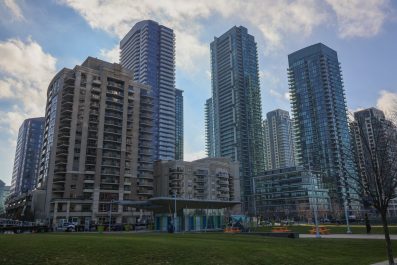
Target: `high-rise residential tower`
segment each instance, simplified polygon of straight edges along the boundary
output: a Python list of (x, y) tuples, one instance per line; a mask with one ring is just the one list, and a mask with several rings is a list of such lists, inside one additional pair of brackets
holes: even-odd
[[(354, 120), (350, 123), (352, 135), (354, 141), (355, 153), (355, 160), (360, 178), (362, 182), (375, 181), (377, 177), (376, 169), (379, 167), (384, 174), (391, 177), (397, 170), (395, 160), (396, 162), (397, 148), (397, 127), (393, 124), (391, 120), (387, 119), (383, 111), (375, 108), (368, 108), (354, 113)], [(397, 199), (390, 200), (388, 214), (391, 216), (397, 216)], [(364, 207), (368, 207), (368, 202), (363, 201)], [(365, 194), (362, 198), (366, 198)]]
[(295, 165), (294, 147), (294, 142), (292, 120), (290, 119), (288, 111), (277, 109), (267, 113), (267, 119), (263, 122), (264, 135), (265, 157), (266, 170), (269, 170), (282, 168), (291, 167)]
[(375, 108), (369, 108), (367, 109), (361, 110), (354, 113), (354, 120), (350, 123), (352, 135), (354, 141), (355, 151), (355, 159), (358, 170), (358, 172), (363, 179), (369, 179), (373, 171), (373, 164), (375, 160), (379, 163), (382, 163), (383, 171), (392, 166), (388, 159), (379, 156), (385, 155), (386, 158), (388, 152), (392, 158), (397, 152), (397, 147), (395, 139), (397, 139), (397, 128), (391, 121), (386, 118), (384, 112)]
[(5, 203), (6, 200), (9, 195), (10, 190), (10, 186), (5, 186), (5, 184), (1, 179), (0, 182), (0, 215), (6, 212)]
[(175, 124), (176, 128), (175, 129), (176, 134), (175, 153), (175, 160), (183, 160), (184, 148), (184, 131), (183, 110), (183, 90), (176, 89), (175, 98), (175, 113), (176, 117)]
[(154, 121), (152, 146), (154, 147), (153, 160), (171, 160), (175, 159), (176, 130), (175, 95), (175, 38), (173, 30), (150, 20), (146, 20), (137, 23), (120, 42), (121, 55), (120, 62), (122, 66), (133, 71), (135, 81), (151, 86), (151, 94), (154, 106), (153, 111), (153, 117)]
[(299, 164), (310, 170), (322, 172), (325, 188), (329, 190), (334, 210), (339, 209), (348, 203), (350, 210), (356, 210), (356, 205), (351, 199), (358, 197), (352, 188), (354, 184), (352, 176), (356, 175), (355, 167), (351, 160), (352, 153), (347, 116), (347, 109), (340, 65), (336, 51), (323, 44), (319, 43), (300, 50), (288, 55), (289, 66), (288, 73), (296, 142), (297, 159)]
[(261, 102), (258, 66), (257, 46), (254, 37), (248, 33), (247, 29), (241, 26), (232, 28), (221, 36), (215, 38), (211, 45), (212, 95), (212, 100), (214, 129), (214, 143), (215, 157), (228, 157), (235, 161), (239, 161), (240, 165), (240, 174), (243, 209), (246, 212), (252, 210), (251, 198), (252, 194), (252, 177), (264, 171), (263, 134), (262, 125)]
[(36, 118), (26, 119), (22, 124), (19, 129), (17, 144), (14, 163), (13, 171), (10, 194), (16, 197), (24, 193), (26, 193), (34, 189), (36, 182), (38, 172), (38, 168), (40, 159), (41, 147), (43, 139), (44, 123), (44, 117), (40, 117)]
[(206, 144), (206, 153), (208, 157), (215, 157), (215, 145), (214, 124), (214, 111), (212, 102), (212, 98), (210, 98), (206, 100), (205, 107), (205, 124)]
[(81, 64), (72, 69), (64, 68), (54, 77), (48, 88), (43, 145), (38, 183), (38, 188), (46, 190), (44, 218), (51, 220), (54, 225), (66, 220), (86, 224), (91, 222), (99, 224), (109, 223), (109, 211), (112, 210), (112, 223), (134, 223), (137, 213), (111, 202), (115, 200), (126, 200), (147, 199), (153, 195), (153, 168), (151, 139), (152, 129), (152, 99), (150, 95), (149, 87), (133, 81), (132, 72), (120, 66), (89, 57)]

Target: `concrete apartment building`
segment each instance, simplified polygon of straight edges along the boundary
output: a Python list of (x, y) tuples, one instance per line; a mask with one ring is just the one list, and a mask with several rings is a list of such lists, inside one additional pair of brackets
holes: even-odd
[[(395, 167), (393, 170), (393, 159), (397, 153), (397, 141), (392, 139), (397, 139), (397, 128), (391, 121), (387, 119), (383, 111), (372, 107), (355, 112), (354, 113), (354, 120), (350, 122), (350, 126), (354, 145), (355, 156), (354, 158), (359, 176), (363, 182), (367, 181), (374, 178), (374, 162), (380, 165), (380, 166), (384, 172), (391, 172), (397, 170)], [(388, 214), (393, 217), (397, 217), (397, 199), (392, 199), (389, 204)], [(370, 209), (367, 202), (363, 201), (363, 204), (366, 211)], [(387, 157), (386, 153), (389, 153), (390, 161)]]
[(155, 187), (155, 194), (159, 197), (173, 197), (175, 193), (178, 198), (197, 200), (218, 201), (240, 201), (239, 166), (237, 162), (233, 162), (228, 158), (205, 158), (190, 162), (182, 161), (156, 161), (154, 169)]
[(240, 196), (239, 163), (233, 161), (229, 158), (205, 158), (190, 162), (182, 161), (156, 161), (154, 169), (155, 189), (155, 193), (156, 197), (149, 200), (149, 205), (155, 206), (154, 211), (155, 229), (161, 231), (166, 231), (170, 224), (175, 224), (176, 231), (197, 231), (211, 229), (221, 229), (225, 224), (226, 217), (230, 217), (231, 213), (241, 213)]
[(86, 225), (91, 223), (102, 224), (109, 222), (109, 213), (110, 207), (112, 212), (112, 223), (135, 223), (136, 213), (129, 208), (114, 204), (112, 200), (136, 200), (147, 199), (153, 195), (152, 136), (152, 109), (153, 105), (149, 87), (133, 81), (133, 73), (118, 64), (113, 64), (89, 57), (82, 64), (70, 69), (64, 68), (54, 77), (48, 88), (45, 121), (45, 127), (39, 172), (37, 183), (38, 189), (33, 197), (35, 208), (43, 200), (44, 209), (35, 209), (36, 213), (41, 211), (41, 218), (48, 220), (54, 225), (66, 220)]

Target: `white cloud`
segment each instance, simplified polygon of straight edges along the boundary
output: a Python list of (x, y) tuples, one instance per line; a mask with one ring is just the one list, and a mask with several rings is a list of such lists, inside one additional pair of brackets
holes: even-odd
[(283, 98), (283, 94), (273, 89), (270, 89), (269, 92), (270, 95), (279, 99), (282, 99)]
[(10, 10), (12, 14), (14, 19), (20, 21), (25, 20), (25, 19), (20, 8), (16, 2), (15, 0), (4, 0), (4, 5)]
[[(208, 68), (209, 50), (208, 43), (201, 40), (203, 33), (203, 25), (211, 26), (209, 18), (226, 19), (236, 19), (251, 28), (255, 28), (261, 32), (265, 45), (265, 52), (269, 54), (282, 48), (285, 41), (291, 34), (301, 37), (309, 36), (316, 27), (332, 21), (333, 16), (337, 16), (337, 24), (341, 37), (366, 37), (376, 35), (379, 31), (387, 15), (385, 10), (389, 5), (389, 0), (350, 0), (346, 1), (334, 0), (297, 0), (293, 1), (287, 0), (253, 0), (249, 1), (229, 0), (203, 0), (197, 1), (175, 0), (147, 1), (117, 0), (92, 0), (88, 1), (72, 0), (58, 0), (62, 3), (71, 7), (85, 19), (91, 27), (104, 30), (121, 38), (125, 35), (136, 22), (146, 19), (152, 19), (175, 30), (176, 38), (176, 63), (178, 68), (188, 73), (195, 72), (200, 68)], [(106, 55), (107, 51), (101, 51)], [(112, 54), (111, 59), (115, 58)]]
[(290, 93), (289, 92), (285, 92), (283, 95), (285, 100), (289, 101), (290, 99)]
[(347, 1), (341, 0), (325, 0), (332, 8), (336, 14), (339, 31), (339, 35), (343, 38), (356, 37), (370, 37), (379, 33), (387, 17), (387, 10), (390, 4), (390, 0), (351, 0)]
[(56, 67), (56, 59), (52, 56), (44, 52), (38, 43), (30, 39), (25, 42), (17, 39), (11, 39), (0, 42), (0, 53), (3, 57), (0, 61), (0, 100), (9, 104), (13, 105), (11, 110), (0, 109), (0, 126), (11, 134), (11, 137), (15, 137), (23, 119), (30, 117), (44, 115), (47, 87), (51, 78), (55, 75)]
[(119, 45), (116, 45), (116, 46), (109, 50), (105, 49), (101, 49), (100, 52), (100, 56), (103, 60), (114, 63), (119, 63), (119, 59), (120, 53)]
[[(251, 27), (255, 27), (261, 32), (265, 42), (265, 49), (268, 53), (282, 47), (283, 40), (293, 33), (300, 36), (309, 36), (314, 29), (328, 20), (330, 15), (323, 1), (309, 0), (298, 0), (294, 1), (284, 0), (277, 1), (265, 0), (240, 1), (236, 0), (206, 0), (196, 1), (174, 0), (149, 1), (111, 0), (93, 0), (89, 1), (69, 0), (61, 0), (61, 2), (71, 7), (83, 17), (92, 28), (98, 28), (122, 38), (135, 23), (141, 20), (150, 18), (174, 29), (176, 36), (176, 50), (177, 54), (176, 59), (177, 65), (187, 72), (195, 70), (199, 62), (208, 61), (209, 48), (207, 43), (201, 41), (204, 24), (209, 22), (209, 17), (216, 17), (222, 19), (228, 19), (235, 18)], [(362, 20), (360, 15), (351, 20), (344, 18), (344, 14), (340, 10), (340, 5), (331, 2), (338, 15), (343, 27), (348, 27), (351, 23), (355, 24)], [(365, 14), (372, 14), (371, 9), (374, 5), (364, 4), (359, 9)]]
[(193, 152), (185, 152), (184, 157), (184, 161), (191, 161), (207, 157), (205, 150), (199, 150), (201, 151)]
[(46, 102), (46, 93), (49, 82), (56, 72), (56, 59), (49, 54), (44, 52), (40, 45), (36, 42), (30, 39), (26, 41), (22, 41), (18, 39), (9, 39), (4, 41), (0, 41), (0, 52), (1, 56), (0, 63), (0, 129), (3, 133), (0, 142), (1, 166), (6, 166), (4, 179), (9, 184), (12, 172), (13, 158), (19, 128), (24, 119), (32, 117), (43, 116)]
[(386, 116), (387, 115), (397, 114), (397, 92), (392, 92), (384, 90), (382, 90), (381, 92), (380, 90), (380, 95), (377, 101), (377, 108), (378, 108), (385, 112)]

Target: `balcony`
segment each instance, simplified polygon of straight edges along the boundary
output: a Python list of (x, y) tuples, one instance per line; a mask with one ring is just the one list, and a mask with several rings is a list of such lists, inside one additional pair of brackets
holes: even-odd
[(106, 143), (103, 145), (103, 149), (111, 150), (116, 151), (121, 151), (121, 149), (120, 145), (110, 144)]
[(106, 107), (107, 110), (110, 110), (118, 112), (123, 112), (123, 108), (119, 106), (116, 106), (112, 104), (107, 104)]

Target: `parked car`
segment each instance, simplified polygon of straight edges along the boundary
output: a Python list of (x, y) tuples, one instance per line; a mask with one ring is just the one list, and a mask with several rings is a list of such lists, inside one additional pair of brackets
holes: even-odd
[(288, 220), (282, 220), (281, 223), (283, 225), (293, 225), (295, 223), (294, 220), (290, 220), (286, 219)]
[(270, 221), (265, 220), (267, 221), (262, 221), (261, 220), (260, 225), (265, 226), (272, 226), (272, 222)]
[(66, 222), (61, 225), (57, 227), (56, 226), (56, 231), (71, 232), (75, 231), (76, 227), (76, 225), (72, 223), (68, 223)]

